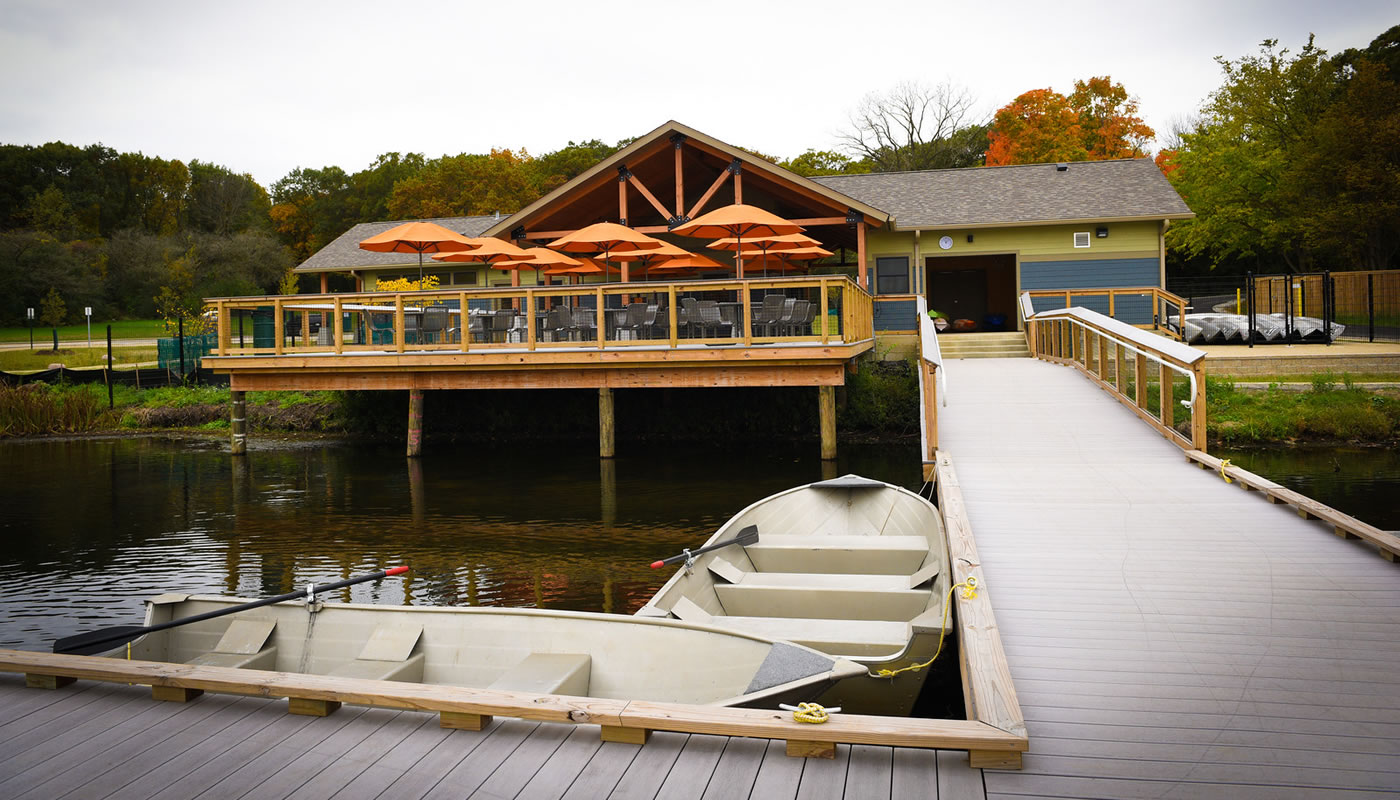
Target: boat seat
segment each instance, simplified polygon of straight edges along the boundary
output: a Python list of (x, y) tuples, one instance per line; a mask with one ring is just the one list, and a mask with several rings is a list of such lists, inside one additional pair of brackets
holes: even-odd
[(781, 572), (749, 572), (738, 567), (719, 556), (714, 556), (708, 563), (708, 570), (718, 578), (732, 584), (779, 587), (832, 588), (866, 591), (887, 591), (917, 588), (928, 584), (939, 575), (939, 566), (936, 562), (912, 575), (858, 574)]
[(911, 626), (908, 622), (837, 619), (789, 618), (762, 616), (743, 616), (711, 615), (685, 597), (680, 597), (671, 612), (684, 621), (708, 625), (767, 638), (790, 641), (833, 655), (855, 658), (888, 656), (900, 653), (906, 648), (911, 638)]
[(422, 626), (390, 625), (379, 625), (371, 634), (360, 654), (355, 660), (343, 663), (329, 670), (328, 675), (360, 679), (411, 682), (421, 682), (423, 678), (424, 657), (422, 653), (412, 654), (421, 634)]
[(265, 646), (276, 624), (275, 620), (260, 620), (239, 618), (231, 623), (213, 650), (184, 662), (193, 665), (269, 670), (275, 669), (277, 653), (276, 644)]
[(918, 569), (928, 554), (930, 542), (923, 536), (771, 535), (743, 549), (759, 572), (838, 573), (908, 575)]
[(488, 689), (575, 696), (587, 696), (590, 684), (591, 656), (587, 654), (545, 653), (531, 653), (490, 685)]
[(904, 588), (892, 589), (857, 589), (809, 585), (789, 586), (757, 585), (746, 583), (739, 584), (715, 583), (714, 589), (726, 614), (734, 616), (755, 616), (793, 618), (815, 618), (853, 620), (910, 620), (926, 610), (932, 600), (931, 591)]

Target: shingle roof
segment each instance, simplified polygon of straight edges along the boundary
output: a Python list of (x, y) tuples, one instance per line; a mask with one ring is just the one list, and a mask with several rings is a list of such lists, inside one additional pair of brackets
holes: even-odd
[(1062, 172), (1053, 164), (1020, 165), (911, 172), (821, 176), (813, 180), (891, 214), (896, 228), (911, 229), (1103, 219), (1146, 218), (1185, 218), (1193, 213), (1150, 159), (1124, 159), (1104, 161), (1070, 162)]
[[(384, 253), (361, 250), (358, 245), (360, 241), (388, 230), (410, 220), (395, 220), (364, 223), (359, 223), (325, 246), (295, 268), (296, 272), (342, 271), (350, 269), (410, 264), (416, 265), (418, 257), (415, 253)], [(466, 236), (476, 237), (501, 218), (494, 216), (473, 216), (421, 220), (435, 223)], [(431, 256), (425, 253), (425, 265)]]

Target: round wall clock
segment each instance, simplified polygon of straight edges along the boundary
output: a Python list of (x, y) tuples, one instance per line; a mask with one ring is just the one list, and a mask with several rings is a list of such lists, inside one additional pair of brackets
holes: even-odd
[(946, 250), (951, 249), (954, 240), (949, 236), (945, 235), (939, 239), (938, 243), (940, 248)]

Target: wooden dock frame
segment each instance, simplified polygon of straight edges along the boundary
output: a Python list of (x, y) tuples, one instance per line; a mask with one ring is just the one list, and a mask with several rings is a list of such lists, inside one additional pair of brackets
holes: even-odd
[(1282, 503), (1293, 507), (1302, 518), (1319, 520), (1331, 526), (1337, 536), (1350, 539), (1359, 539), (1375, 546), (1382, 557), (1394, 563), (1400, 554), (1400, 534), (1382, 530), (1256, 474), (1198, 450), (1186, 450), (1185, 455), (1187, 461), (1205, 469), (1216, 472), (1236, 483), (1245, 491), (1257, 491), (1270, 503)]
[(77, 679), (152, 686), (155, 699), (190, 701), (205, 691), (289, 700), (289, 712), (319, 716), (332, 713), (342, 704), (439, 713), (443, 728), (480, 729), (495, 715), (546, 722), (599, 725), (603, 740), (644, 743), (651, 730), (752, 737), (787, 741), (788, 755), (804, 757), (832, 757), (837, 743), (966, 750), (984, 765), (1019, 763), (1019, 753), (1026, 749), (1026, 739), (975, 720), (938, 720), (838, 714), (820, 726), (796, 722), (788, 712), (779, 711), (562, 696), (389, 681), (379, 681), (266, 671), (43, 653), (0, 649), (0, 671), (24, 673), (28, 687), (59, 688)]

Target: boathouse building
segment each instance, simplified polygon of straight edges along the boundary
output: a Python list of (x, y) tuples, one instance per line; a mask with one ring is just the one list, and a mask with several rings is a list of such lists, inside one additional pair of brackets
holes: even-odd
[[(890, 173), (803, 177), (672, 120), (644, 136), (514, 215), (460, 217), (432, 220), (467, 236), (497, 236), (533, 246), (597, 221), (619, 221), (696, 251), (696, 241), (667, 236), (668, 229), (690, 218), (688, 211), (742, 200), (805, 224), (807, 233), (840, 254), (839, 263), (819, 264), (814, 273), (847, 273), (875, 298), (874, 325), (877, 334), (894, 342), (915, 333), (914, 296), (924, 295), (930, 308), (953, 320), (969, 320), (973, 330), (1017, 330), (1016, 297), (1023, 291), (1165, 286), (1165, 231), (1172, 221), (1194, 216), (1151, 159), (1133, 159)], [(389, 221), (357, 224), (296, 268), (298, 273), (353, 275), (361, 288), (372, 291), (378, 279), (417, 276), (417, 258), (399, 253), (375, 253), (358, 249), (358, 242), (400, 223)], [(519, 285), (523, 274), (479, 265), (432, 263), (429, 272), (439, 276), (441, 286), (483, 288)], [(1090, 308), (1107, 299), (1088, 297), (1075, 301)], [(732, 254), (708, 252), (716, 261), (729, 262)], [(746, 265), (750, 276), (760, 271), (757, 258)], [(526, 284), (539, 279), (527, 269), (522, 277)]]

